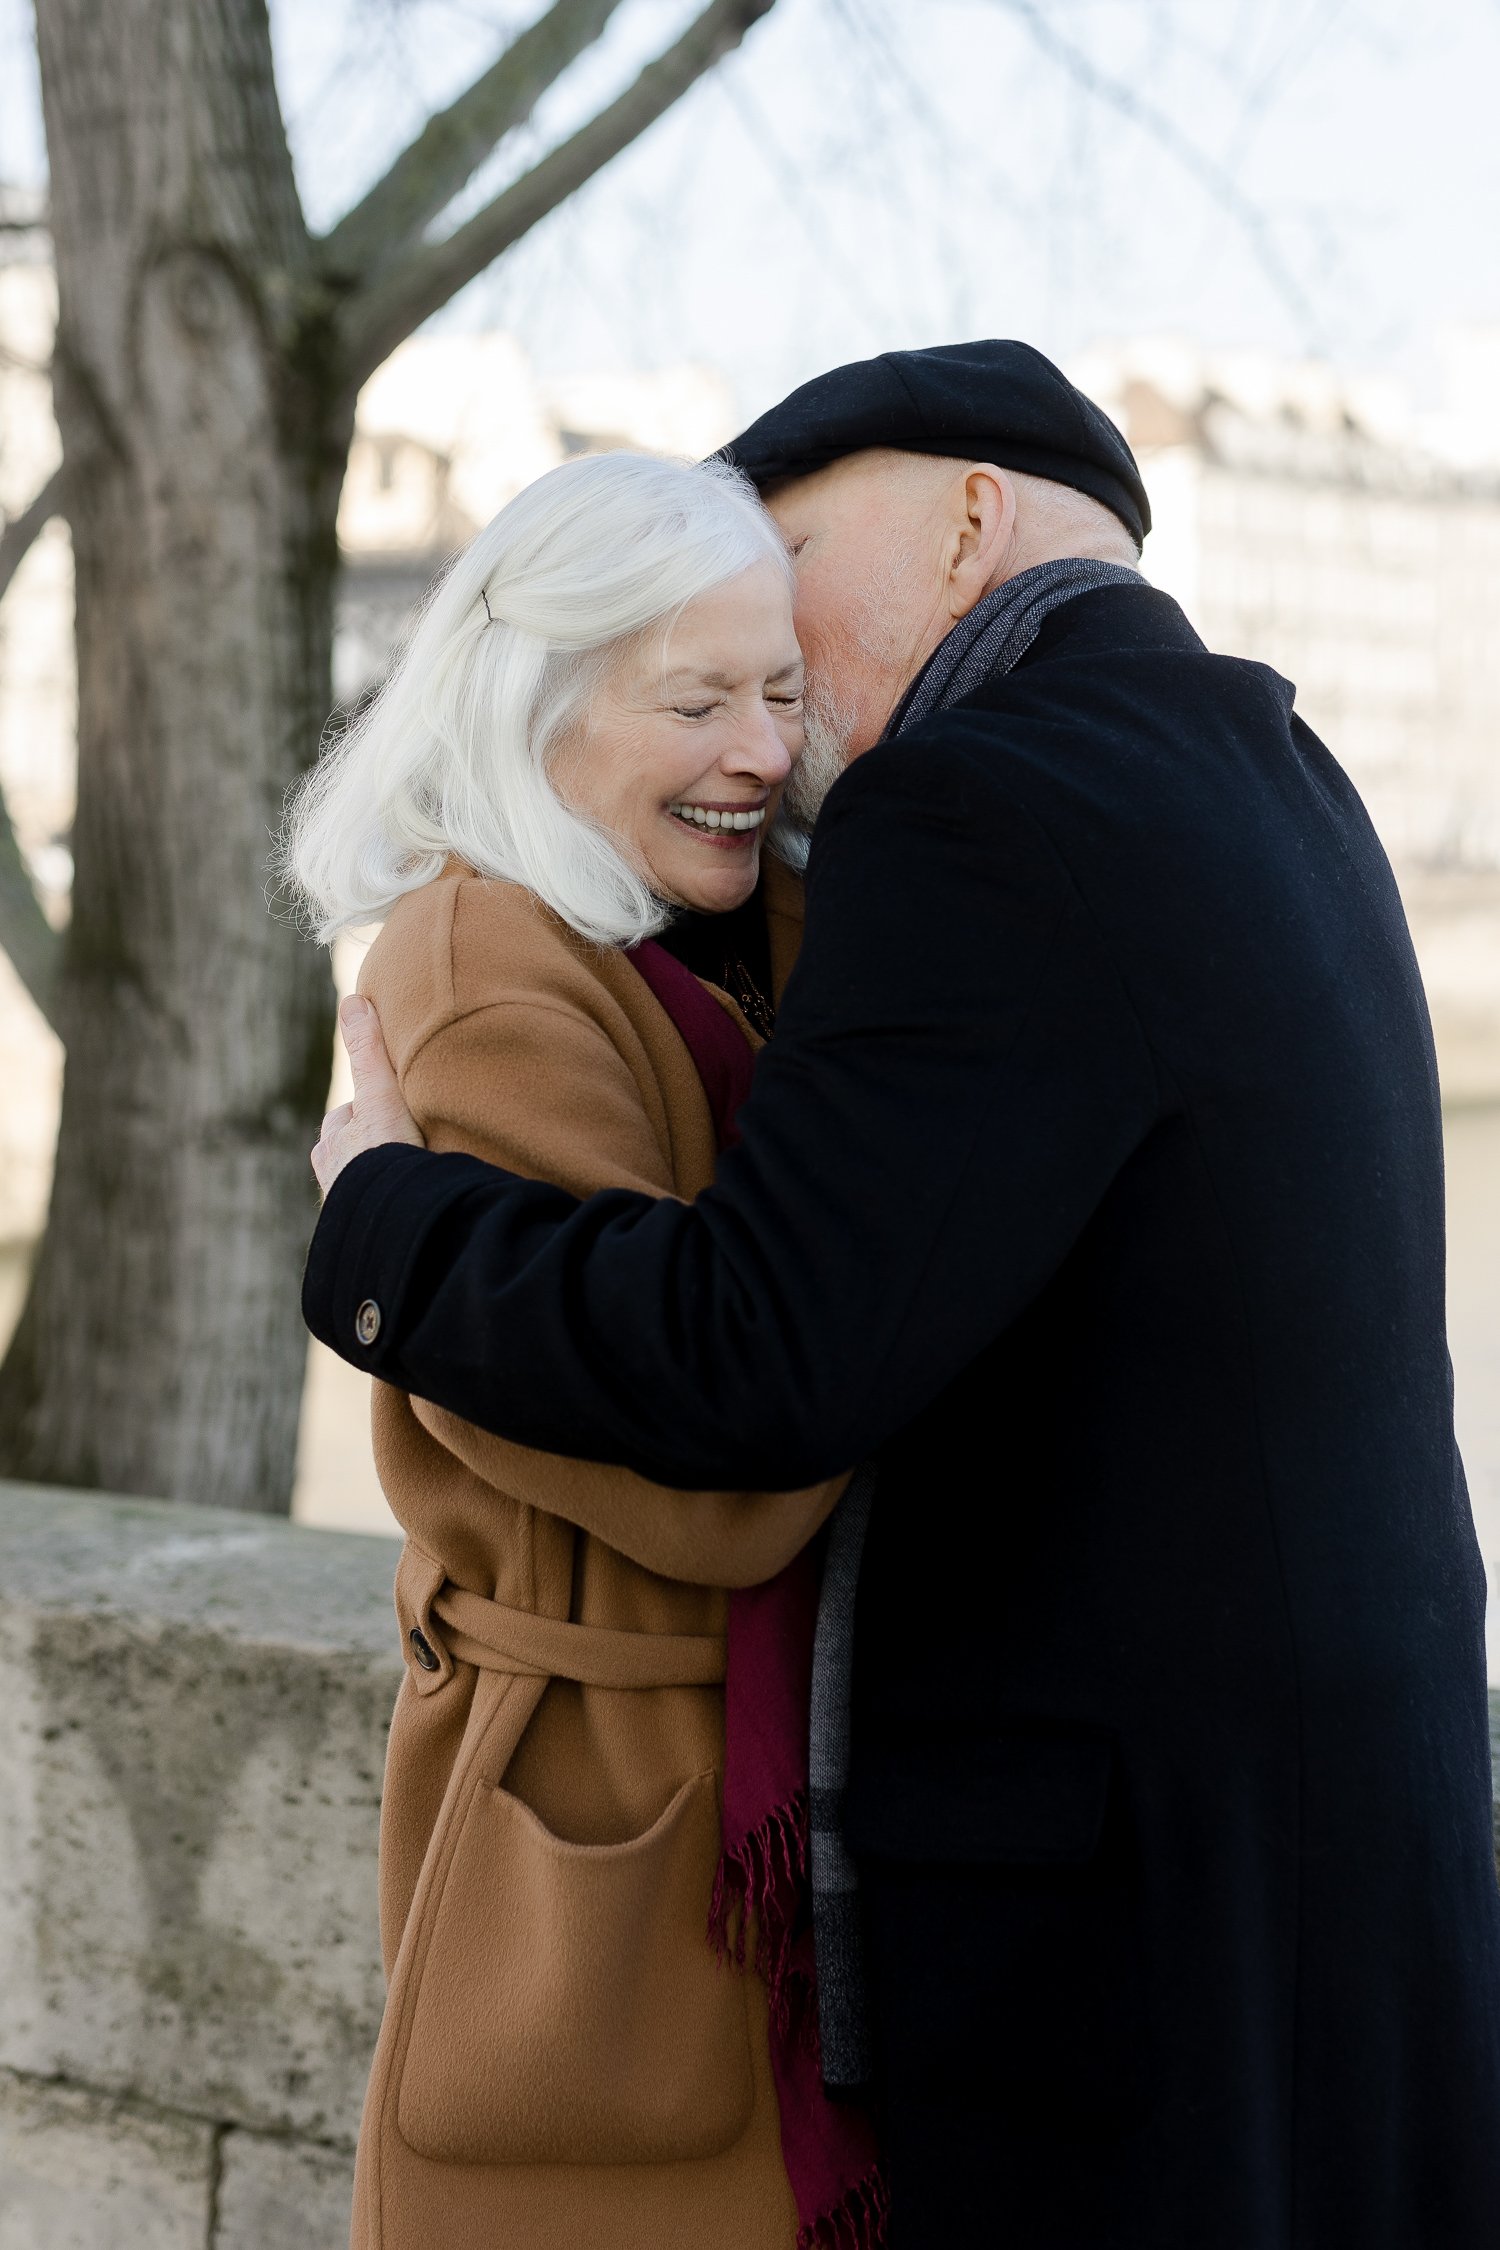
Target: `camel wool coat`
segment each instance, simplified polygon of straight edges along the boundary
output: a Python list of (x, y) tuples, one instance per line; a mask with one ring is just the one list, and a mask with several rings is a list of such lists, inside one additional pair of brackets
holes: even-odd
[[(381, 1482), (406, 1535), (395, 1598), (407, 1670), (392, 1722), (382, 1814), (379, 1905), (389, 1993), (365, 2104), (356, 2170), (353, 2249), (360, 2250), (793, 2250), (798, 2220), (782, 2162), (763, 1982), (717, 1959), (706, 1930), (720, 1836), (727, 1589), (777, 1574), (828, 1516), (843, 1479), (787, 1494), (667, 1490), (623, 1469), (525, 1450), (377, 1382), (372, 1433)], [(717, 1150), (708, 1102), (681, 1036), (627, 957), (587, 945), (525, 890), (455, 867), (399, 903), (367, 956), (359, 987), (375, 1004), (406, 1099), (433, 1149), (465, 1151), (581, 1195), (612, 1186), (691, 1198), (711, 1180)], [(800, 885), (776, 868), (767, 905), (774, 967), (783, 980), (800, 930)]]

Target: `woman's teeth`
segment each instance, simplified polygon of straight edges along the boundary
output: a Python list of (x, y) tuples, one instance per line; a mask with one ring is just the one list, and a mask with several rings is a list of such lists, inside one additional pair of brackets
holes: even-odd
[(718, 830), (749, 831), (761, 825), (765, 816), (765, 807), (737, 811), (716, 811), (686, 802), (678, 802), (669, 806), (668, 810), (674, 817), (697, 827)]

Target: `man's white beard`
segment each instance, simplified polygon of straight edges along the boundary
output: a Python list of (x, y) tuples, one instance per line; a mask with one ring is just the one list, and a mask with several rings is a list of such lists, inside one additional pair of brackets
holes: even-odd
[(799, 870), (806, 865), (812, 830), (826, 796), (848, 765), (848, 747), (854, 724), (853, 715), (843, 711), (816, 681), (810, 678), (804, 700), (804, 747), (784, 787), (777, 815), (767, 840), (769, 848), (784, 861)]

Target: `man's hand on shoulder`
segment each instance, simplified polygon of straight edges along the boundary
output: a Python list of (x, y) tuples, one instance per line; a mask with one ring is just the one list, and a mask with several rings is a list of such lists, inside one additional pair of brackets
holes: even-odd
[(310, 1160), (324, 1198), (347, 1163), (366, 1150), (393, 1142), (425, 1147), (424, 1137), (407, 1107), (387, 1051), (374, 1006), (359, 995), (344, 999), (339, 1010), (340, 1028), (352, 1067), (354, 1098), (327, 1114)]

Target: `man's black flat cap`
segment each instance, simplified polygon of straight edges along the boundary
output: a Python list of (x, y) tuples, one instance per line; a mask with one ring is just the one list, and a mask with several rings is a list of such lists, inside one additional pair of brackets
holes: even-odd
[(799, 387), (723, 449), (722, 456), (743, 470), (760, 489), (787, 478), (809, 473), (845, 455), (876, 447), (978, 460), (1072, 486), (1108, 506), (1141, 544), (1151, 523), (1148, 499), (1131, 449), (1114, 423), (1038, 350), (1014, 340), (983, 340), (887, 354), (834, 369)]

